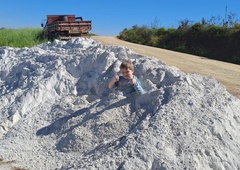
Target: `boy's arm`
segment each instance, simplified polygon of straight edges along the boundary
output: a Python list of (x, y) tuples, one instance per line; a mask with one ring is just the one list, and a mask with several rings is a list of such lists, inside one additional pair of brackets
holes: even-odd
[(111, 90), (113, 88), (116, 81), (114, 80), (116, 79), (112, 79), (109, 83), (108, 86)]
[(109, 82), (108, 86), (111, 90), (112, 89), (117, 81), (119, 81), (119, 77), (115, 72), (113, 79)]
[(135, 77), (133, 80), (133, 86), (137, 94), (141, 95), (145, 93), (144, 89), (143, 89), (141, 84), (139, 80)]

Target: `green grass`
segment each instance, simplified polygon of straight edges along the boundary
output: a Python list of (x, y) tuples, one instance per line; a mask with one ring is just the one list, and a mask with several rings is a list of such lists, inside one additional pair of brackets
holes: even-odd
[(47, 39), (44, 39), (42, 35), (42, 29), (40, 28), (25, 28), (21, 29), (0, 29), (0, 46), (4, 46), (17, 47), (21, 48), (24, 47), (32, 47), (39, 44), (46, 42), (47, 42)]
[[(0, 48), (1, 46), (18, 47), (20, 48), (25, 47), (32, 47), (39, 44), (48, 42), (49, 41), (45, 38), (43, 38), (43, 35), (42, 28), (32, 28), (14, 29), (6, 29), (2, 28), (1, 30), (0, 28)], [(94, 36), (97, 34), (90, 33), (86, 36)]]

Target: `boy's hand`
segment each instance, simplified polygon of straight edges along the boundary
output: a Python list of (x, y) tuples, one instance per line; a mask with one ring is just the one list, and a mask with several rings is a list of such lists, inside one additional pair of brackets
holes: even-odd
[(114, 77), (113, 79), (115, 80), (115, 82), (119, 81), (119, 77), (117, 73), (116, 74), (115, 72)]
[(115, 73), (114, 76), (110, 82), (109, 82), (108, 86), (111, 90), (114, 86), (115, 82), (118, 82), (119, 80), (119, 75), (118, 77), (117, 73)]
[(131, 84), (135, 84), (134, 76), (132, 76), (134, 75), (130, 76), (129, 80)]

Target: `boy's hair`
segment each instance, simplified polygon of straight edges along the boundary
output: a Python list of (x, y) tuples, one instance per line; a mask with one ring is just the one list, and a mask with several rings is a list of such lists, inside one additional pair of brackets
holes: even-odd
[(133, 63), (129, 60), (125, 60), (121, 63), (120, 68), (121, 69), (128, 69), (134, 71), (134, 67)]

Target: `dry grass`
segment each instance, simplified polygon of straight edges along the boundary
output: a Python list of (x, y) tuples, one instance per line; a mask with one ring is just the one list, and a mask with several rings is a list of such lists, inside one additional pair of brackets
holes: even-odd
[(10, 169), (13, 170), (26, 170), (26, 169), (14, 167), (15, 168)]
[[(0, 158), (0, 168), (1, 170), (1, 166), (8, 165), (15, 163), (17, 162), (14, 160), (8, 161), (4, 161), (4, 159)], [(23, 168), (13, 167), (12, 166), (11, 170), (27, 170)], [(10, 167), (11, 167), (11, 166), (10, 165)]]
[(15, 163), (15, 161), (14, 160), (10, 161), (5, 161), (2, 159), (0, 159), (0, 165), (11, 164), (11, 163)]

